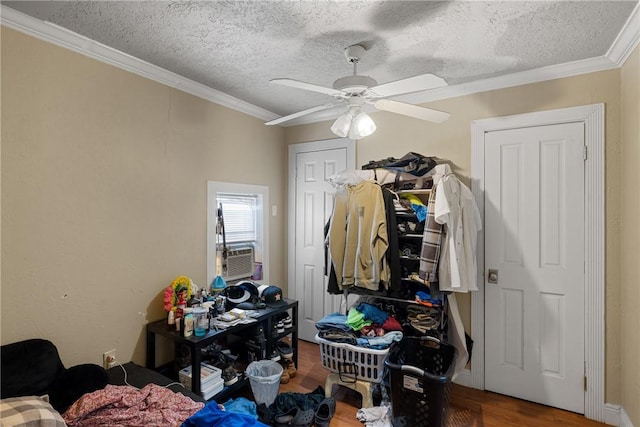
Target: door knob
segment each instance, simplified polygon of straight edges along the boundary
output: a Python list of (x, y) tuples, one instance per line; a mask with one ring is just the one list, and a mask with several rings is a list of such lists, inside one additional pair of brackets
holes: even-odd
[(488, 272), (488, 283), (498, 284), (498, 270), (496, 269), (489, 269)]

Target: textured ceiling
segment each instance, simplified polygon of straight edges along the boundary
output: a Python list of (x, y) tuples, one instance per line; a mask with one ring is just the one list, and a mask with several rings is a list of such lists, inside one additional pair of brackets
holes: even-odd
[(453, 85), (470, 81), (605, 55), (636, 5), (637, 1), (493, 1), (489, 2), (373, 1), (334, 1), (105, 1), (1, 2), (6, 6), (65, 28), (123, 52), (280, 115), (288, 114), (324, 103), (331, 99), (324, 95), (270, 84), (269, 79), (287, 77), (330, 87), (335, 79), (353, 73), (343, 54), (343, 48), (359, 42), (368, 49), (358, 68), (359, 74), (369, 75), (381, 83), (425, 73), (434, 73)]

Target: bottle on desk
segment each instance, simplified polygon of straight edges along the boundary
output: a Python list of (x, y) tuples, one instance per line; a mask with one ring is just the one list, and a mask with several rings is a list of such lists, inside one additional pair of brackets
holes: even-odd
[(208, 310), (203, 307), (193, 307), (194, 327), (194, 335), (200, 337), (205, 335), (209, 326), (209, 321), (207, 316)]
[(184, 309), (183, 326), (183, 336), (188, 337), (192, 336), (194, 331), (194, 322), (193, 309), (188, 307)]

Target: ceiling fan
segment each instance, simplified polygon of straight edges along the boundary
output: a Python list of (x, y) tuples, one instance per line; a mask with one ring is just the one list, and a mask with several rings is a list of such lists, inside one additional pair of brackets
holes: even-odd
[(331, 88), (287, 78), (270, 79), (271, 83), (322, 93), (333, 97), (335, 101), (294, 113), (265, 123), (267, 125), (277, 125), (305, 115), (332, 108), (343, 103), (347, 105), (347, 111), (336, 119), (331, 128), (332, 132), (341, 137), (348, 136), (353, 139), (358, 139), (372, 134), (376, 128), (375, 123), (361, 108), (366, 104), (372, 104), (376, 109), (387, 111), (437, 123), (441, 123), (450, 117), (449, 113), (392, 100), (386, 98), (409, 93), (447, 86), (446, 82), (441, 78), (432, 74), (424, 74), (379, 85), (372, 77), (357, 75), (357, 65), (366, 50), (363, 46), (357, 44), (348, 47), (343, 51), (347, 59), (353, 66), (353, 75), (340, 78), (336, 80)]

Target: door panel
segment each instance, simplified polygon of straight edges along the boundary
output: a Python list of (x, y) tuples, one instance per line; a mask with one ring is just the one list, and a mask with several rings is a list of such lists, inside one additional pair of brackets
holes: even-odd
[(301, 306), (299, 314), (299, 338), (313, 342), (316, 331), (315, 323), (326, 314), (337, 311), (340, 303), (339, 297), (329, 295), (326, 291), (327, 285), (324, 273), (324, 227), (332, 213), (335, 188), (327, 181), (329, 177), (347, 168), (347, 151), (345, 148), (296, 153), (296, 167), (297, 171), (295, 195), (295, 278), (296, 294)]
[(584, 131), (582, 122), (565, 124), (490, 132), (485, 137), (485, 270), (496, 269), (500, 272), (498, 284), (489, 283), (485, 277), (485, 389), (580, 413), (584, 412), (584, 166), (583, 154)]

